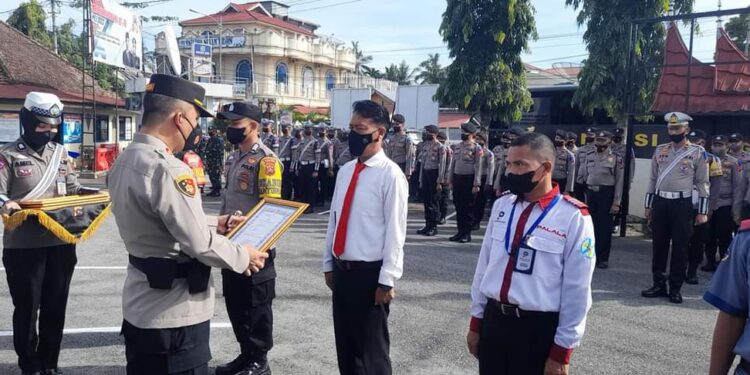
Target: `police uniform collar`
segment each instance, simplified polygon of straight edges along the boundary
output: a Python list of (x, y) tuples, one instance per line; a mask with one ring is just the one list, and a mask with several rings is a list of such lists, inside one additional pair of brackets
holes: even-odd
[(259, 143), (255, 143), (252, 147), (250, 151), (251, 153), (256, 154), (258, 151), (260, 146)]
[[(559, 186), (556, 182), (552, 182), (552, 189), (546, 194), (542, 197), (536, 201), (541, 209), (546, 209), (556, 196), (560, 194)], [(522, 197), (518, 196), (516, 201), (523, 201)]]
[(154, 147), (160, 150), (168, 150), (168, 145), (160, 139), (154, 136), (138, 132), (134, 135), (133, 140), (134, 143), (141, 143), (149, 145)]

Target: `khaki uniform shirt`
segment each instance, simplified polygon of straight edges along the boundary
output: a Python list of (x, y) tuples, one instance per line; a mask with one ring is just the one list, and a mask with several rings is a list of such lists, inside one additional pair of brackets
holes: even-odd
[(454, 174), (459, 175), (474, 175), (474, 181), (473, 186), (477, 187), (481, 187), (481, 177), (483, 173), (483, 164), (481, 161), (484, 155), (482, 147), (473, 142), (462, 142), (462, 143), (455, 145), (451, 166), (451, 171), (448, 177), (452, 184), (452, 177)]
[(406, 171), (410, 171), (414, 162), (414, 152), (413, 143), (410, 137), (406, 134), (393, 134), (388, 138), (387, 147), (387, 151), (386, 153), (391, 160), (398, 164), (406, 164)]
[(305, 137), (297, 146), (295, 149), (295, 155), (292, 159), (300, 165), (308, 165), (314, 163), (316, 172), (321, 160), (321, 150), (319, 146), (319, 141), (311, 137)]
[(507, 158), (508, 148), (501, 146), (497, 146), (492, 150), (494, 150), (495, 160), (495, 171), (493, 181), (493, 189), (496, 190), (500, 189), (500, 180), (502, 176), (506, 174), (506, 167), (505, 162)]
[[(446, 147), (436, 141), (430, 141), (428, 142), (422, 142), (426, 144), (422, 147), (421, 158), (421, 167), (422, 171), (429, 170), (438, 170), (438, 184), (445, 180), (445, 174), (447, 159), (447, 154)], [(420, 175), (420, 185), (421, 183), (421, 173)]]
[[(201, 197), (190, 168), (168, 152), (166, 145), (157, 138), (140, 133), (134, 136), (133, 141), (116, 160), (108, 176), (108, 185), (112, 201), (112, 212), (128, 253), (138, 258), (158, 258), (175, 259), (181, 263), (195, 259), (206, 265), (230, 269), (238, 273), (244, 272), (249, 264), (249, 255), (242, 246), (233, 244), (225, 237), (217, 234), (208, 225), (201, 203)], [(186, 278), (175, 279), (170, 290), (154, 289), (150, 287), (145, 274), (128, 264), (122, 299), (124, 320), (142, 329), (183, 327), (205, 322), (214, 316), (214, 296), (213, 279), (209, 279), (209, 287), (204, 293), (190, 294)]]
[(276, 154), (278, 154), (280, 149), (279, 150), (280, 144), (279, 139), (276, 135), (269, 133), (261, 133), (261, 139), (264, 144)]
[[(709, 184), (709, 171), (708, 164), (710, 160), (707, 153), (702, 147), (687, 142), (682, 148), (676, 150), (673, 143), (664, 144), (657, 146), (652, 159), (651, 172), (646, 198), (646, 207), (650, 209), (654, 195), (660, 191), (669, 192), (692, 192), (694, 187), (697, 192), (699, 200), (699, 212), (703, 213), (708, 210)], [(667, 169), (677, 157), (681, 157), (671, 169)], [(662, 177), (661, 185), (657, 187), (657, 180)]]
[(575, 168), (576, 160), (574, 154), (564, 147), (555, 147), (556, 153), (556, 157), (554, 165), (554, 170), (552, 176), (553, 179), (560, 180), (566, 179), (566, 186), (560, 186), (561, 192), (572, 192), (575, 178)]
[(592, 189), (597, 189), (598, 186), (613, 186), (615, 190), (613, 204), (621, 204), (624, 178), (624, 162), (621, 156), (610, 149), (600, 153), (595, 151), (589, 153), (585, 156), (586, 160), (585, 166), (587, 179), (585, 184)]
[(483, 162), (482, 171), (482, 177), (486, 179), (485, 185), (492, 187), (494, 182), (492, 178), (494, 174), (495, 166), (495, 157), (492, 151), (485, 147), (483, 147), (483, 151), (482, 164)]
[(221, 215), (233, 213), (240, 210), (245, 216), (263, 198), (281, 198), (281, 179), (283, 168), (277, 156), (265, 144), (255, 143), (248, 152), (243, 152), (239, 149), (228, 157), (228, 168), (227, 189), (223, 197), (220, 211)]
[(575, 158), (575, 166), (576, 174), (575, 183), (580, 184), (586, 184), (585, 168), (581, 167), (585, 165), (585, 158), (588, 153), (596, 150), (592, 143), (581, 146), (577, 150), (574, 154)]
[(290, 136), (280, 136), (279, 139), (279, 148), (278, 157), (283, 161), (290, 161), (292, 157), (294, 138)]
[[(10, 200), (17, 201), (21, 200), (39, 184), (54, 154), (54, 150), (57, 143), (49, 142), (44, 148), (41, 155), (27, 145), (21, 137), (19, 139), (0, 148), (0, 194), (6, 195)], [(55, 246), (66, 244), (34, 220), (28, 220), (13, 231), (5, 230), (3, 237), (3, 248), (37, 248)], [(67, 151), (64, 151), (64, 155), (57, 170), (56, 181), (52, 183), (40, 199), (76, 194), (80, 188), (80, 184), (74, 174), (68, 159)], [(61, 184), (58, 191), (58, 184), (64, 182), (64, 189)]]
[(721, 164), (721, 168), (722, 172), (721, 176), (710, 177), (710, 195), (709, 202), (710, 210), (712, 211), (722, 207), (728, 206), (732, 206), (732, 214), (738, 218), (741, 213), (743, 196), (741, 191), (743, 175), (741, 167), (737, 159), (727, 154), (722, 157), (718, 158)]
[(323, 141), (319, 141), (319, 148), (320, 152), (321, 166), (325, 169), (329, 169), (333, 170), (335, 161), (335, 155), (334, 144), (330, 140), (326, 139)]
[(351, 155), (348, 144), (344, 145), (343, 141), (342, 143), (342, 147), (339, 152), (338, 156), (336, 160), (336, 165), (340, 168), (347, 163), (354, 159)]

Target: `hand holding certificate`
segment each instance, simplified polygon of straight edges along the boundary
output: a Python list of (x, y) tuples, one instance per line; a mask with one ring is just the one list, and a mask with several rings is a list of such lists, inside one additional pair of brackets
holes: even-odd
[(267, 252), (272, 246), (291, 225), (304, 211), (307, 207), (307, 204), (271, 198), (265, 198), (255, 206), (242, 223), (238, 224), (227, 236), (232, 242), (243, 245), (250, 245), (259, 251), (263, 252)]

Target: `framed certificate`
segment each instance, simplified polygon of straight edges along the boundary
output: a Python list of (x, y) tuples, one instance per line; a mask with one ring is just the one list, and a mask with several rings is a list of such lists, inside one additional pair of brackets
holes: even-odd
[(232, 242), (242, 245), (252, 245), (259, 251), (264, 252), (268, 251), (271, 247), (301, 214), (307, 209), (308, 204), (272, 198), (265, 198), (258, 203), (247, 215), (244, 221), (232, 230), (227, 236)]

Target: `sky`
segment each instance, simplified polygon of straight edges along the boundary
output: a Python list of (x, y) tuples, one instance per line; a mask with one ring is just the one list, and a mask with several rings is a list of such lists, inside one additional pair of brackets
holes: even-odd
[[(289, 15), (321, 25), (318, 35), (331, 35), (346, 42), (357, 41), (365, 53), (374, 57), (371, 66), (382, 70), (387, 65), (404, 61), (414, 68), (431, 53), (439, 53), (444, 66), (450, 63), (448, 52), (438, 32), (445, 6), (445, 0), (286, 0), (286, 4), (293, 4)], [(565, 5), (565, 0), (531, 0), (536, 11), (535, 16), (539, 39), (531, 44), (531, 51), (523, 56), (524, 62), (545, 68), (557, 63), (580, 63), (586, 56), (586, 49), (582, 39), (584, 28), (579, 28), (576, 21), (576, 12)], [(205, 13), (215, 13), (227, 5), (229, 1), (213, 0), (173, 0), (138, 11), (144, 16), (161, 15), (175, 16), (183, 20), (199, 16), (188, 11), (192, 8)], [(702, 32), (695, 41), (696, 58), (711, 62), (715, 43), (716, 19), (701, 19), (700, 23)], [(6, 20), (10, 13), (22, 0), (3, 0), (0, 4), (0, 19)], [(695, 0), (695, 11), (716, 11), (718, 0)], [(63, 7), (59, 18), (61, 23), (70, 18), (81, 21), (81, 10)], [(750, 6), (750, 0), (721, 0), (723, 10)], [(144, 24), (146, 33), (156, 34), (164, 27), (160, 24)], [(145, 46), (153, 46), (153, 36), (146, 34)], [(175, 34), (180, 35), (179, 24), (173, 23)], [(682, 33), (686, 40), (688, 34)]]

